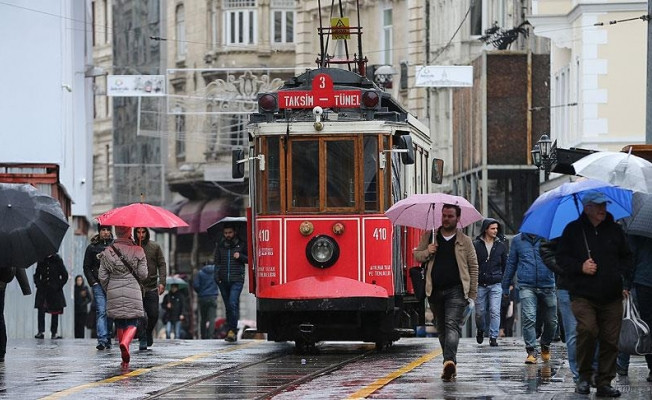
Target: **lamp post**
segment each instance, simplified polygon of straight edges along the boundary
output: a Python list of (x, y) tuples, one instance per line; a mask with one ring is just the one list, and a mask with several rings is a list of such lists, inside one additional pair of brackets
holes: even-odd
[(556, 154), (556, 140), (554, 144), (547, 134), (543, 134), (535, 145), (531, 151), (532, 159), (532, 163), (545, 172), (545, 180), (548, 181), (552, 167), (557, 163)]
[(376, 84), (377, 84), (385, 90), (393, 88), (393, 75), (397, 74), (396, 70), (390, 65), (384, 65), (377, 68), (374, 72), (374, 79)]

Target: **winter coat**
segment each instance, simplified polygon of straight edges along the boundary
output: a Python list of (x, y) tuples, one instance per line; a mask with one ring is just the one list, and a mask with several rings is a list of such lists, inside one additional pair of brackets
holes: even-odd
[(555, 273), (556, 288), (562, 290), (568, 290), (569, 286), (568, 279), (564, 270), (556, 263), (556, 255), (558, 238), (551, 240), (542, 239), (540, 247), (540, 254), (544, 263), (549, 269)]
[[(148, 270), (148, 276), (142, 283), (145, 290), (146, 291), (154, 290), (158, 288), (158, 285), (166, 286), (167, 270), (166, 262), (161, 247), (157, 243), (150, 240), (150, 235), (149, 230), (145, 230), (145, 237), (142, 243), (137, 243), (142, 247), (145, 252)], [(136, 237), (135, 232), (133, 237)]]
[(501, 227), (499, 222), (492, 218), (483, 219), (481, 234), (477, 236), (473, 243), (477, 256), (479, 269), (478, 276), (478, 285), (490, 285), (502, 282), (502, 278), (506, 263), (507, 257), (507, 246), (497, 238), (494, 241), (489, 254), (487, 254), (487, 248), (483, 236), (487, 228), (494, 223), (498, 223), (498, 231), (500, 235)]
[[(471, 239), (459, 229), (457, 229), (455, 240), (455, 255), (463, 287), (465, 298), (475, 300), (477, 295), (478, 273), (478, 265), (476, 253)], [(428, 245), (431, 241), (432, 233), (426, 230), (422, 236), (418, 246), (413, 253), (416, 261), (422, 263), (427, 261), (426, 274), (426, 296), (431, 297), (433, 285), (432, 278), (432, 271), (434, 259), (428, 251)], [(438, 230), (435, 234), (439, 234)]]
[(176, 292), (170, 292), (165, 295), (161, 305), (164, 311), (164, 322), (175, 322), (179, 321), (184, 309), (184, 297), (178, 289)]
[(88, 311), (88, 306), (91, 302), (91, 296), (88, 286), (84, 285), (79, 286), (75, 284), (74, 290), (75, 314), (86, 314)]
[(139, 284), (134, 274), (142, 281), (147, 277), (147, 263), (143, 249), (127, 239), (120, 238), (115, 240), (114, 244), (134, 270), (132, 275), (130, 267), (126, 266), (110, 246), (100, 253), (100, 259), (99, 280), (107, 296), (106, 308), (108, 317), (115, 319), (129, 319), (140, 318), (144, 316), (142, 292)]
[[(244, 282), (245, 272), (245, 265), (248, 261), (246, 243), (235, 236), (233, 240), (229, 241), (224, 238), (221, 239), (216, 246), (214, 254), (215, 268), (215, 282)], [(235, 252), (240, 252), (240, 258), (236, 259), (232, 257)]]
[(652, 238), (635, 235), (628, 235), (628, 243), (633, 253), (634, 261), (633, 282), (638, 285), (652, 287)]
[(113, 239), (105, 240), (101, 240), (99, 234), (95, 234), (91, 239), (90, 243), (87, 247), (85, 252), (83, 264), (83, 269), (84, 275), (89, 286), (91, 287), (97, 283), (99, 284), (98, 272), (100, 266), (100, 262), (97, 256), (108, 246), (113, 243)]
[(525, 287), (540, 288), (555, 288), (555, 279), (554, 272), (549, 269), (542, 260), (540, 253), (541, 237), (534, 235), (519, 233), (512, 240), (505, 271), (502, 282), (503, 294), (508, 294), (510, 285), (512, 284), (514, 276), (516, 273), (519, 288)]
[(218, 288), (215, 281), (214, 276), (215, 266), (209, 264), (200, 269), (197, 273), (193, 279), (193, 288), (200, 298), (207, 297), (216, 298), (218, 294)]
[(54, 254), (37, 263), (36, 271), (34, 275), (34, 282), (36, 287), (35, 308), (44, 308), (46, 312), (56, 314), (61, 314), (66, 306), (66, 300), (63, 292), (63, 288), (68, 279), (68, 274), (62, 259), (58, 254)]
[[(622, 298), (622, 292), (623, 288), (629, 289), (633, 267), (633, 257), (623, 230), (614, 220), (611, 214), (607, 213), (606, 219), (595, 227), (583, 212), (578, 219), (569, 223), (564, 230), (558, 244), (556, 258), (557, 262), (569, 278), (571, 298), (579, 297), (603, 304), (609, 303)], [(582, 265), (590, 256), (598, 266), (595, 275), (589, 275), (582, 272)]]

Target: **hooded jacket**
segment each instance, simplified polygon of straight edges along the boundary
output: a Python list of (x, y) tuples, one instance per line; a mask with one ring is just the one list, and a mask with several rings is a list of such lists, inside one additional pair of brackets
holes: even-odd
[(108, 246), (113, 243), (113, 238), (106, 240), (101, 240), (100, 234), (96, 234), (91, 238), (90, 243), (87, 247), (85, 252), (83, 264), (83, 272), (89, 287), (91, 287), (99, 282), (98, 274), (100, 262), (97, 256)]
[[(165, 259), (161, 247), (156, 243), (150, 240), (150, 234), (148, 229), (145, 229), (145, 236), (142, 243), (135, 242), (142, 247), (145, 252), (148, 272), (147, 277), (142, 283), (144, 290), (149, 291), (157, 289), (158, 285), (166, 286), (167, 272), (167, 268)], [(133, 237), (137, 237), (135, 231), (140, 228), (134, 228)]]
[(215, 282), (214, 275), (215, 269), (215, 265), (210, 264), (201, 268), (197, 273), (193, 279), (193, 288), (200, 298), (208, 297), (209, 298), (215, 298), (218, 294), (218, 288)]
[[(505, 268), (508, 254), (506, 245), (499, 239), (502, 231), (502, 226), (498, 221), (492, 218), (488, 218), (483, 220), (481, 232), (476, 238), (473, 243), (477, 256), (479, 269), (478, 276), (478, 285), (490, 285), (502, 282), (502, 278)], [(498, 235), (494, 242), (488, 255), (484, 237), (485, 231), (490, 225), (495, 223), (498, 224)]]
[(133, 274), (111, 247), (106, 248), (99, 256), (100, 261), (99, 280), (107, 296), (106, 308), (108, 317), (116, 319), (129, 319), (140, 318), (144, 316), (142, 292), (139, 284), (134, 275), (135, 274), (142, 282), (147, 276), (147, 264), (144, 250), (127, 239), (120, 238), (115, 240), (114, 244), (134, 270)]
[(540, 254), (541, 237), (523, 233), (519, 233), (512, 239), (510, 249), (502, 282), (503, 294), (509, 294), (509, 287), (512, 283), (515, 273), (517, 277), (519, 287), (546, 288), (555, 288), (555, 279), (554, 272), (549, 269), (545, 264)]
[[(214, 257), (215, 265), (215, 280), (217, 283), (222, 282), (244, 282), (245, 270), (245, 265), (248, 261), (246, 243), (236, 235), (233, 240), (227, 240), (222, 236), (215, 249)], [(240, 258), (236, 259), (232, 257), (235, 252), (240, 252)]]
[[(608, 212), (604, 221), (594, 227), (584, 212), (578, 219), (569, 223), (564, 230), (558, 244), (556, 260), (559, 265), (567, 274), (571, 297), (582, 297), (600, 304), (604, 304), (621, 299), (623, 288), (629, 289), (633, 264), (633, 257), (622, 228), (614, 220), (612, 215)], [(589, 275), (582, 272), (582, 265), (590, 256), (598, 266), (595, 275)]]

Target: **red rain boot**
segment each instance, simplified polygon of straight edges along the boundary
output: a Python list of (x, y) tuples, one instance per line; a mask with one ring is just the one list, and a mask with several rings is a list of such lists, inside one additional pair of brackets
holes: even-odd
[(122, 359), (123, 361), (121, 365), (124, 367), (128, 366), (130, 360), (129, 347), (130, 344), (137, 332), (137, 326), (129, 326), (123, 330), (122, 338), (120, 341), (120, 347)]
[(119, 327), (116, 331), (118, 342), (119, 344), (122, 340), (122, 336), (123, 337), (124, 330), (120, 328)]

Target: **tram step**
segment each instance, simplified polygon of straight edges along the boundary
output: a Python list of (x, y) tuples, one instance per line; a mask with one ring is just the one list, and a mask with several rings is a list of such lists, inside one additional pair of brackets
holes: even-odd
[(396, 333), (400, 336), (403, 337), (415, 337), (415, 331), (414, 329), (406, 328), (395, 328), (394, 331)]

